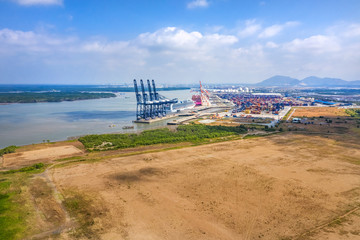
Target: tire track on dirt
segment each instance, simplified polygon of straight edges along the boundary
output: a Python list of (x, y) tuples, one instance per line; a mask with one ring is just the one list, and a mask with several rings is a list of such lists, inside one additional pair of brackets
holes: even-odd
[(39, 233), (25, 239), (42, 239), (49, 236), (62, 233), (62, 232), (66, 231), (71, 230), (74, 226), (75, 225), (71, 219), (71, 218), (63, 203), (63, 202), (60, 198), (61, 194), (56, 187), (56, 186), (53, 181), (50, 177), (48, 171), (52, 168), (61, 163), (56, 163), (47, 168), (44, 172), (34, 175), (33, 178), (40, 178), (44, 180), (49, 187), (50, 187), (52, 191), (52, 195), (57, 203), (58, 203), (61, 209), (65, 215), (65, 222), (59, 226), (50, 230), (49, 230)]
[(359, 205), (358, 207), (356, 207), (342, 215), (328, 222), (322, 224), (318, 226), (311, 229), (295, 238), (293, 239), (303, 239), (303, 237), (305, 237), (310, 234), (320, 230), (332, 224), (337, 222), (337, 221), (341, 220), (355, 212), (359, 210), (360, 209)]

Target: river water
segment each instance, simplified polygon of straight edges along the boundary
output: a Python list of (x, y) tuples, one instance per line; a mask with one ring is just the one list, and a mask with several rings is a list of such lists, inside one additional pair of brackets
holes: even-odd
[[(132, 122), (136, 117), (136, 104), (135, 93), (121, 93), (115, 98), (76, 101), (70, 102), (42, 103), (35, 103), (0, 105), (0, 149), (13, 144), (18, 146), (36, 143), (40, 143), (47, 140), (54, 141), (58, 141), (65, 140), (72, 137), (90, 134), (113, 133), (129, 133), (165, 126), (169, 120), (165, 120), (150, 124), (137, 124)], [(168, 91), (159, 93), (169, 98), (177, 98), (180, 100), (191, 99), (192, 93), (188, 90), (180, 90), (178, 91)], [(122, 126), (134, 126), (134, 129), (123, 130)]]

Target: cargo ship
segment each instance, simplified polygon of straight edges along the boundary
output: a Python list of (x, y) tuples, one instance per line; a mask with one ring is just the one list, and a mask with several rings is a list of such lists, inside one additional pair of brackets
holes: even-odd
[(194, 101), (193, 101), (189, 99), (187, 100), (178, 101), (177, 103), (170, 104), (170, 105), (169, 109), (166, 109), (172, 112), (177, 112), (181, 111), (185, 109), (189, 109), (194, 107), (195, 106)]

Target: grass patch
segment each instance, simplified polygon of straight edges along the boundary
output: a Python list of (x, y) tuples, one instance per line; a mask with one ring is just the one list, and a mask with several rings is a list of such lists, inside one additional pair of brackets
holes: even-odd
[(26, 202), (24, 195), (23, 187), (25, 184), (25, 178), (22, 176), (14, 176), (5, 179), (1, 179), (0, 186), (0, 239), (23, 239), (25, 236), (28, 229), (27, 221), (31, 216), (29, 211), (27, 211)]
[(167, 128), (143, 131), (141, 134), (112, 134), (90, 135), (79, 138), (79, 141), (89, 150), (93, 150), (97, 151), (104, 150), (111, 150), (135, 147), (137, 146), (150, 145), (164, 143), (173, 143), (186, 142), (199, 143), (210, 139), (223, 137), (227, 136), (236, 135), (247, 132), (247, 128), (243, 126), (230, 127), (228, 126), (215, 126), (196, 124), (192, 124), (188, 125), (182, 125), (178, 127), (176, 131), (171, 131)]
[(272, 133), (260, 134), (249, 134), (243, 137), (242, 139), (249, 139), (262, 137), (266, 137), (272, 135), (280, 134), (284, 132), (270, 132)]
[(242, 138), (244, 139), (250, 139), (262, 137), (265, 135), (249, 134), (251, 135), (247, 135)]
[(46, 167), (45, 164), (41, 163), (38, 163), (31, 166), (26, 167), (18, 169), (6, 171), (2, 173), (5, 174), (10, 174), (20, 172), (25, 172), (35, 174), (35, 173), (39, 173), (45, 170)]
[(94, 198), (88, 195), (82, 194), (77, 191), (69, 191), (65, 193), (65, 198), (64, 203), (71, 217), (75, 218), (78, 224), (78, 228), (72, 233), (73, 237), (78, 238), (94, 239), (98, 239), (99, 237), (98, 235), (100, 230), (93, 227), (95, 223), (94, 219), (98, 217), (107, 213), (107, 209), (103, 206), (95, 203)]
[(72, 161), (77, 160), (81, 160), (85, 158), (82, 156), (72, 156), (74, 157), (69, 157), (56, 160), (54, 161), (59, 162)]

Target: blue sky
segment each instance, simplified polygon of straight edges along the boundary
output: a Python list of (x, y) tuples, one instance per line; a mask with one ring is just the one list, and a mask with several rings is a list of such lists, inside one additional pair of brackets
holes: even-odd
[(0, 83), (90, 84), (115, 84), (130, 83), (133, 78), (155, 79), (159, 82), (172, 84), (195, 83), (199, 80), (210, 83), (253, 83), (275, 75), (285, 75), (298, 78), (302, 78), (313, 75), (321, 77), (335, 77), (347, 80), (360, 80), (360, 1), (356, 0), (335, 1), (331, 0), (285, 0), (281, 1), (231, 0), (166, 0), (162, 1), (118, 0), (101, 1), (63, 0), (0, 0)]

